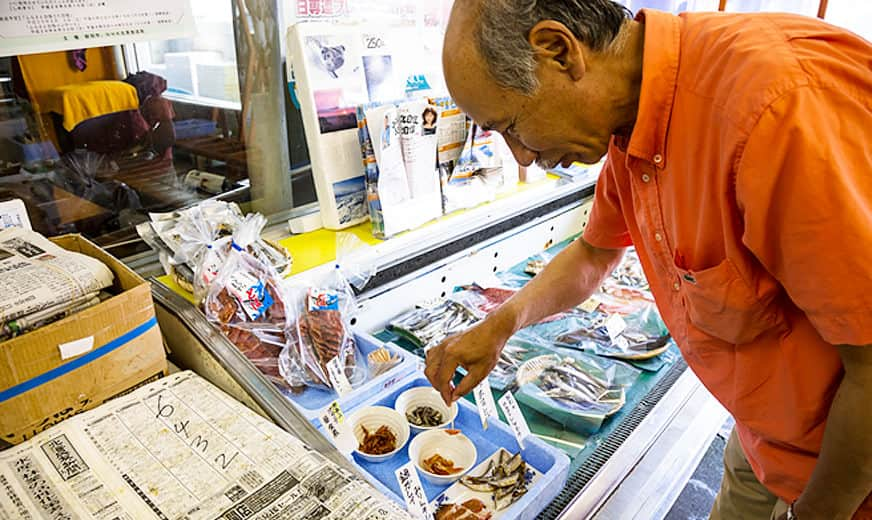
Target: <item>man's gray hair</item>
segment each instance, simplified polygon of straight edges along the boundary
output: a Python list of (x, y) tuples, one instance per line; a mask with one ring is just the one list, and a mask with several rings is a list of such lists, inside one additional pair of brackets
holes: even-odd
[(633, 15), (625, 7), (611, 0), (481, 0), (480, 5), (480, 17), (475, 36), (479, 51), (487, 64), (491, 74), (500, 86), (531, 94), (539, 87), (535, 72), (536, 58), (528, 39), (529, 33), (534, 26), (544, 20), (554, 20), (563, 24), (582, 42), (595, 51), (604, 51), (614, 41), (624, 24)]

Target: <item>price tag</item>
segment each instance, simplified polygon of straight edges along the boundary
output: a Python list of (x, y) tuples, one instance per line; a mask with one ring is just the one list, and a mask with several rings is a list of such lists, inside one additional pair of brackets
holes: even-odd
[(601, 302), (595, 296), (591, 296), (591, 297), (580, 305), (579, 304), (579, 308), (585, 312), (590, 313), (595, 311), (599, 306)]
[(340, 360), (338, 356), (336, 356), (327, 363), (328, 377), (334, 390), (338, 393), (340, 397), (344, 396), (352, 391), (352, 387), (345, 373), (343, 364)]
[(325, 431), (338, 450), (345, 455), (349, 455), (358, 446), (358, 442), (345, 419), (338, 402), (335, 401), (322, 411), (319, 418), (325, 429)]
[(623, 336), (619, 336), (616, 340), (613, 341), (613, 345), (617, 347), (622, 351), (625, 352), (629, 350), (629, 342), (627, 338)]
[(531, 432), (527, 423), (514, 396), (510, 392), (506, 392), (503, 397), (499, 400), (499, 404), (507, 420), (515, 435), (519, 445), (523, 449), (524, 447), (523, 440), (532, 433)]
[(415, 518), (431, 520), (432, 518), (428, 501), (425, 494), (419, 477), (412, 461), (394, 471), (409, 513)]
[(498, 413), (489, 382), (486, 377), (474, 390), (474, 395), (482, 425), (485, 430), (488, 428), (488, 421), (490, 417), (498, 418)]
[(0, 229), (12, 227), (19, 227), (28, 230), (32, 230), (31, 223), (28, 216), (25, 204), (21, 199), (13, 199), (5, 202), (0, 202)]
[(608, 319), (605, 324), (608, 333), (613, 343), (619, 338), (622, 332), (626, 329), (627, 325), (623, 318), (617, 314), (613, 314)]

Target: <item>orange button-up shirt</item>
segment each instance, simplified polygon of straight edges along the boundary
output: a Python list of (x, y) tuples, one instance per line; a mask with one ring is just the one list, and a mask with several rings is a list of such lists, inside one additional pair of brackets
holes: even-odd
[[(780, 14), (691, 13), (678, 16), (645, 10), (638, 16), (645, 24), (642, 88), (637, 120), (629, 140), (614, 138), (596, 190), (595, 202), (584, 238), (592, 245), (611, 249), (635, 244), (661, 313), (687, 361), (703, 383), (735, 417), (740, 441), (758, 479), (776, 495), (791, 503), (803, 490), (818, 459), (828, 412), (844, 372), (836, 345), (872, 345), (872, 45), (857, 36), (810, 18)], [(872, 500), (862, 510), (872, 512)]]

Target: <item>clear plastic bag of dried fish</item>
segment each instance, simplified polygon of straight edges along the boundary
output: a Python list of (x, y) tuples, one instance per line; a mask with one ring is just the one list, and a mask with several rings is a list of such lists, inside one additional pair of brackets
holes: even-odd
[(589, 351), (599, 355), (613, 357), (620, 359), (643, 359), (660, 354), (667, 348), (670, 336), (654, 304), (647, 303), (632, 314), (621, 318), (625, 325), (613, 338), (606, 325), (612, 315), (600, 310), (591, 312), (577, 311), (565, 314), (562, 319), (549, 323), (535, 325), (521, 331), (518, 336), (529, 341), (536, 341), (570, 349)]
[(233, 246), (204, 300), (203, 309), (207, 318), (222, 330), (224, 334), (267, 378), (281, 386), (289, 386), (279, 372), (278, 359), (280, 353), (291, 340), (288, 334), (290, 309), (287, 304), (288, 299), (280, 284), (280, 278), (272, 266), (257, 259), (247, 251), (245, 244), (259, 233), (257, 223), (240, 225), (233, 237)]
[[(366, 284), (369, 278), (358, 265), (353, 265), (353, 275), (348, 275), (351, 264), (342, 265), (347, 256), (338, 243), (338, 257), (336, 267), (322, 280), (311, 286), (295, 285), (291, 286), (296, 309), (293, 331), (296, 342), (282, 353), (281, 362), (282, 373), (290, 383), (302, 380), (308, 386), (330, 389), (336, 389), (338, 383), (336, 379), (344, 376), (354, 389), (368, 379), (371, 367), (373, 373), (382, 373), (391, 367), (384, 366), (398, 363), (399, 359), (380, 351), (369, 358), (370, 369), (356, 342), (350, 323), (356, 308), (356, 299), (348, 276), (355, 276), (355, 288)], [(340, 234), (340, 240), (347, 244), (351, 242), (347, 234)], [(330, 363), (338, 363), (338, 368), (331, 373)]]
[(517, 400), (564, 425), (568, 429), (584, 434), (591, 434), (597, 432), (605, 419), (620, 410), (625, 401), (625, 388), (633, 384), (639, 375), (640, 371), (620, 361), (573, 351), (567, 355), (549, 354), (530, 359), (519, 368), (517, 376), (518, 389), (515, 395)]
[(479, 321), (478, 317), (463, 305), (450, 299), (443, 299), (438, 301), (422, 303), (415, 308), (393, 319), (389, 324), (390, 329), (419, 347), (425, 349), (436, 346), (447, 337), (465, 330), (472, 326)]

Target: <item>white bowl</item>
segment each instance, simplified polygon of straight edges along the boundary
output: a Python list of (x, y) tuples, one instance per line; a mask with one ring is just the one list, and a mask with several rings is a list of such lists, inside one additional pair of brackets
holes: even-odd
[(358, 410), (349, 417), (349, 425), (359, 445), (364, 439), (363, 426), (372, 434), (382, 426), (386, 426), (396, 435), (397, 441), (396, 448), (391, 452), (380, 455), (375, 455), (364, 453), (359, 450), (355, 450), (360, 457), (371, 462), (382, 462), (390, 458), (403, 448), (410, 438), (410, 429), (405, 417), (393, 409), (381, 406), (371, 406)]
[(449, 425), (456, 417), (458, 413), (458, 406), (456, 402), (449, 407), (444, 402), (440, 394), (433, 387), (417, 387), (404, 391), (396, 400), (394, 409), (401, 414), (408, 421), (406, 417), (406, 412), (411, 411), (420, 406), (428, 406), (442, 414), (443, 422), (437, 426), (429, 427), (418, 426), (409, 422), (409, 426), (414, 433), (443, 428)]
[[(477, 452), (475, 446), (465, 435), (458, 433), (451, 435), (448, 430), (436, 429), (423, 432), (415, 437), (409, 445), (409, 456), (424, 479), (433, 484), (441, 486), (449, 485), (460, 478), (474, 467), (477, 459)], [(437, 453), (447, 459), (453, 461), (455, 467), (463, 468), (459, 472), (449, 475), (436, 475), (425, 470), (422, 465), (423, 461)]]

